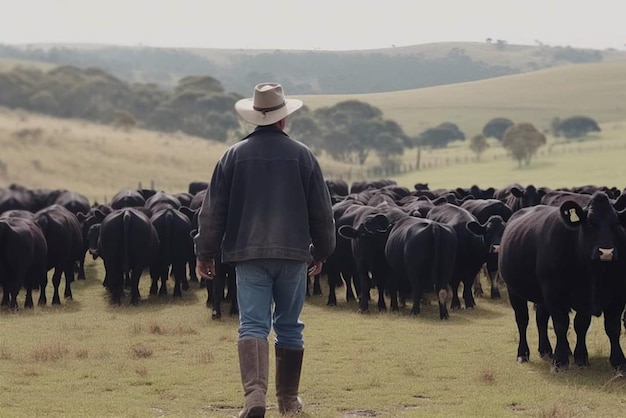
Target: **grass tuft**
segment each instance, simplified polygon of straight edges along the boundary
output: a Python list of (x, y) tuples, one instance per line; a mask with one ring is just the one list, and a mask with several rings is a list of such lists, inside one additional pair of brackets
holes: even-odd
[(77, 349), (75, 352), (75, 357), (78, 359), (87, 359), (89, 356), (89, 352), (87, 349), (83, 348), (81, 349)]
[(211, 351), (207, 349), (208, 350), (201, 351), (197, 356), (198, 363), (203, 364), (208, 364), (213, 362), (214, 357)]
[(152, 348), (149, 347), (143, 344), (139, 343), (140, 344), (136, 344), (131, 347), (131, 352), (134, 358), (147, 358), (152, 356), (153, 352)]
[(31, 358), (35, 361), (40, 362), (55, 362), (60, 360), (64, 358), (70, 351), (63, 345), (58, 343), (54, 343), (40, 346), (33, 349), (30, 353)]
[(482, 370), (479, 377), (481, 382), (490, 384), (495, 382), (495, 372), (492, 370), (486, 369), (488, 370)]
[(165, 332), (163, 328), (157, 323), (153, 321), (153, 322), (150, 323), (149, 328), (149, 332), (153, 334), (160, 335), (164, 334)]

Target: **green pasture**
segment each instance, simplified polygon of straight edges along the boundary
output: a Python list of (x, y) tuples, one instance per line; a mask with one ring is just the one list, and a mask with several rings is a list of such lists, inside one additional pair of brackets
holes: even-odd
[(592, 117), (602, 123), (626, 120), (626, 62), (604, 62), (591, 64), (579, 64), (550, 68), (538, 71), (478, 81), (387, 93), (351, 95), (320, 95), (299, 97), (312, 109), (327, 106), (349, 99), (364, 101), (381, 109), (385, 117), (397, 121), (409, 135), (415, 135), (426, 129), (446, 121), (456, 123), (468, 138), (480, 132), (489, 119), (496, 117), (507, 117), (516, 122), (531, 122), (540, 130), (550, 126), (550, 121), (555, 117), (563, 118), (580, 114)]
[[(366, 315), (358, 314), (356, 304), (346, 304), (343, 288), (338, 289), (338, 307), (326, 307), (327, 287), (323, 279), (323, 296), (313, 296), (307, 300), (302, 317), (305, 324), (305, 359), (301, 387), (307, 417), (528, 417), (598, 417), (623, 416), (625, 380), (608, 366), (609, 345), (600, 319), (594, 318), (587, 338), (591, 365), (584, 370), (574, 366), (563, 372), (551, 372), (550, 364), (537, 357), (537, 335), (532, 312), (529, 333), (531, 363), (516, 364), (517, 332), (505, 289), (501, 300), (478, 298), (476, 309), (451, 311), (449, 321), (440, 321), (435, 301), (423, 307), (419, 317), (408, 316), (410, 307), (398, 313), (373, 312)], [(139, 307), (129, 306), (127, 297), (120, 306), (112, 305), (101, 283), (105, 272), (99, 259), (87, 262), (87, 280), (73, 283), (74, 300), (64, 300), (62, 305), (0, 312), (2, 339), (0, 343), (0, 405), (3, 417), (55, 416), (60, 417), (235, 417), (243, 402), (236, 352), (237, 319), (225, 314), (223, 320), (213, 321), (205, 303), (206, 293), (195, 284), (178, 301), (168, 297), (148, 296), (149, 279), (146, 274), (141, 280), (141, 299)], [(269, 376), (268, 417), (279, 417), (274, 394), (274, 373)], [(573, 331), (569, 332), (572, 346), (576, 340)], [(269, 362), (273, 371), (274, 357), (272, 351)], [(23, 293), (18, 299), (23, 307)]]

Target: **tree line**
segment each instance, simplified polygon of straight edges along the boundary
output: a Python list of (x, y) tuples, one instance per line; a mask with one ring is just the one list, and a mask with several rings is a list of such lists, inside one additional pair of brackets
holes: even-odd
[[(0, 105), (12, 108), (18, 108), (64, 118), (78, 118), (103, 123), (111, 123), (123, 129), (131, 129), (136, 126), (167, 132), (180, 131), (190, 135), (223, 142), (240, 139), (249, 129), (234, 111), (234, 103), (242, 97), (233, 93), (226, 93), (221, 81), (211, 76), (185, 76), (171, 90), (154, 83), (127, 83), (99, 68), (85, 69), (64, 65), (46, 72), (32, 68), (19, 67), (7, 72), (0, 72)], [(331, 106), (311, 110), (306, 106), (292, 116), (288, 128), (290, 135), (308, 145), (317, 154), (326, 153), (335, 160), (363, 166), (371, 155), (376, 155), (382, 167), (393, 168), (401, 164), (400, 158), (407, 148), (418, 147), (418, 166), (421, 147), (444, 148), (452, 141), (465, 141), (465, 135), (454, 122), (445, 121), (414, 136), (407, 135), (398, 123), (384, 117), (383, 112), (374, 106), (357, 100), (347, 100)], [(517, 161), (528, 163), (538, 148), (545, 143), (545, 137), (530, 124), (515, 124), (507, 118), (494, 118), (486, 123), (482, 133), (471, 138), (468, 146), (479, 157), (488, 148), (487, 137), (496, 137)], [(574, 137), (599, 129), (597, 123), (588, 117), (577, 116), (561, 120), (557, 118), (553, 119), (552, 130), (555, 135)]]

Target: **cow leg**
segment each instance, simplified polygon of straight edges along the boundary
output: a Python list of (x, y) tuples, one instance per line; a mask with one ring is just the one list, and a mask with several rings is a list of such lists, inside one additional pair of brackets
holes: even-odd
[(158, 293), (158, 296), (161, 297), (167, 296), (168, 292), (167, 291), (167, 281), (169, 274), (169, 265), (166, 264), (161, 266), (161, 267), (158, 271), (158, 276), (160, 279), (160, 285)]
[(458, 289), (460, 282), (460, 281), (457, 277), (453, 276), (450, 281), (450, 285), (452, 293), (451, 308), (452, 309), (460, 309), (461, 306), (459, 297), (458, 296)]
[[(359, 287), (358, 288), (356, 281), (355, 283), (352, 276), (350, 273), (345, 280), (346, 290), (346, 301), (348, 302), (352, 302), (357, 300), (357, 299), (354, 292), (355, 289), (358, 295), (358, 291)], [(354, 290), (353, 289), (353, 284), (354, 286)]]
[(74, 280), (74, 263), (73, 263), (65, 269), (64, 272), (65, 281), (64, 298), (68, 299), (72, 299), (73, 297), (71, 288), (71, 284)]
[(463, 281), (463, 296), (465, 304), (466, 309), (474, 308), (476, 306), (474, 298), (472, 292), (472, 285), (474, 281), (474, 276), (468, 275)]
[(498, 285), (498, 272), (497, 270), (493, 271), (488, 269), (487, 274), (489, 278), (491, 286), (491, 298), (494, 299), (500, 299), (501, 297), (500, 291)]
[(478, 297), (482, 297), (484, 294), (481, 281), (481, 276), (483, 273), (488, 277), (485, 264), (483, 266), (480, 273), (476, 275), (474, 280), (473, 287), (474, 296)]
[(152, 266), (150, 269), (151, 286), (150, 287), (149, 294), (152, 295), (157, 295), (158, 293), (158, 289), (159, 273), (160, 271), (158, 267)]
[(528, 306), (527, 301), (518, 297), (512, 293), (509, 298), (515, 314), (515, 318), (519, 335), (519, 341), (517, 355), (517, 363), (529, 362), (529, 348), (527, 340), (527, 329), (529, 321)]
[(78, 274), (77, 276), (78, 280), (84, 280), (86, 279), (85, 268), (85, 260), (87, 251), (85, 249), (85, 251), (82, 255), (78, 261)]
[(182, 291), (183, 281), (185, 278), (185, 263), (176, 262), (175, 264), (172, 264), (172, 269), (174, 276), (174, 282), (173, 297), (182, 297)]
[(26, 294), (24, 306), (26, 308), (30, 308), (32, 309), (34, 305), (33, 303), (32, 292), (32, 288), (28, 287), (26, 290)]
[(220, 319), (222, 315), (221, 310), (221, 304), (224, 298), (225, 280), (223, 274), (216, 274), (216, 277), (212, 280), (213, 288), (211, 295), (212, 319)]
[(574, 327), (576, 334), (577, 340), (574, 352), (574, 360), (576, 365), (580, 367), (585, 367), (589, 366), (588, 352), (586, 344), (586, 337), (591, 321), (591, 315), (587, 313), (577, 312), (574, 319)]
[(357, 265), (356, 272), (357, 277), (360, 284), (360, 288), (359, 313), (369, 313), (369, 303), (371, 280), (369, 277), (367, 268), (361, 265)]
[(322, 295), (321, 285), (320, 280), (320, 274), (314, 276), (313, 283), (313, 295)]
[(52, 302), (53, 305), (57, 304), (61, 304), (59, 293), (59, 287), (61, 278), (61, 274), (62, 272), (60, 268), (56, 267), (55, 267), (52, 279), (52, 282), (54, 290)]
[(570, 350), (567, 337), (567, 333), (569, 326), (569, 320), (568, 309), (551, 312), (553, 324), (557, 340), (553, 362), (553, 365), (556, 371), (567, 368), (569, 364), (569, 356)]
[(389, 292), (390, 298), (390, 304), (392, 312), (399, 312), (398, 299), (398, 274), (392, 271), (387, 281), (387, 287)]
[(611, 304), (608, 308), (604, 310), (604, 328), (610, 342), (610, 355), (609, 359), (612, 367), (617, 370), (622, 372), (626, 371), (626, 359), (620, 345), (620, 333), (621, 329), (620, 320), (620, 315), (624, 308), (623, 302), (618, 304)]
[(327, 272), (327, 276), (329, 287), (329, 293), (327, 302), (327, 306), (337, 306), (336, 291), (336, 285), (339, 280), (338, 275), (339, 275), (336, 271), (334, 267), (329, 267)]
[(553, 351), (548, 335), (548, 323), (550, 315), (548, 310), (545, 304), (539, 303), (535, 304), (536, 314), (536, 322), (538, 330), (538, 345), (540, 358), (545, 359), (553, 359)]
[(38, 300), (38, 305), (40, 306), (44, 306), (47, 304), (46, 289), (48, 281), (47, 272), (45, 272), (41, 275), (40, 286), (40, 292)]
[[(195, 256), (188, 261), (189, 271), (189, 281), (196, 283), (200, 282), (199, 281), (198, 278), (196, 274), (196, 260)], [(188, 290), (186, 289), (185, 289), (183, 290)]]
[(131, 271), (130, 277), (131, 299), (130, 303), (136, 307), (139, 303), (140, 296), (139, 289), (139, 282), (142, 272), (143, 268), (134, 267)]
[(209, 309), (211, 306), (211, 301), (213, 284), (213, 280), (207, 280), (205, 284), (207, 291), (207, 296), (206, 305)]

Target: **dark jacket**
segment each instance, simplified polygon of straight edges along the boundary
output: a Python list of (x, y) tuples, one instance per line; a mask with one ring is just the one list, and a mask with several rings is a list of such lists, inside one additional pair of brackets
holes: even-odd
[(317, 160), (306, 146), (292, 139), (283, 131), (272, 125), (257, 128), (243, 140), (229, 148), (217, 163), (206, 196), (199, 214), (199, 230), (194, 240), (196, 255), (200, 261), (218, 257), (221, 248), (222, 262), (235, 262), (256, 259), (282, 259), (304, 261), (323, 260), (331, 254), (335, 246), (335, 230), (329, 193)]

